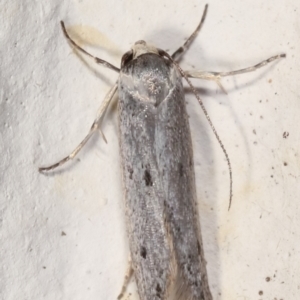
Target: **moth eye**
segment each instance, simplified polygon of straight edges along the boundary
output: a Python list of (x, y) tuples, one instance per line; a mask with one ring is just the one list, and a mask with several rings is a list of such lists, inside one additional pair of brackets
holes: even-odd
[(133, 51), (131, 50), (127, 52), (123, 55), (121, 63), (121, 68), (122, 68), (129, 62), (133, 59)]

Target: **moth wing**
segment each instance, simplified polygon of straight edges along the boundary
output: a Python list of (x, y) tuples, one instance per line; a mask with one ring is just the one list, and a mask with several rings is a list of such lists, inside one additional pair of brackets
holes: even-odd
[(181, 77), (174, 68), (169, 72), (173, 72), (174, 87), (164, 101), (160, 103), (157, 109), (157, 117), (155, 137), (156, 155), (162, 184), (164, 188), (165, 197), (165, 209), (173, 241), (177, 267), (175, 269), (177, 273), (171, 276), (175, 278), (172, 292), (173, 299), (212, 300), (207, 279), (206, 264), (202, 247), (202, 241), (198, 214), (193, 157), (192, 142)]
[[(123, 180), (125, 191), (125, 209), (132, 264), (139, 294), (141, 300), (159, 300), (166, 299), (170, 284), (172, 271), (172, 244), (166, 224), (164, 205), (165, 198), (155, 151), (155, 138), (156, 108), (155, 101), (165, 98), (162, 91), (165, 87), (163, 82), (157, 85), (155, 70), (158, 66), (156, 59), (151, 56), (147, 58), (142, 56), (127, 65), (121, 71), (119, 81), (119, 113), (120, 143), (123, 173)], [(162, 92), (158, 95), (158, 89)]]

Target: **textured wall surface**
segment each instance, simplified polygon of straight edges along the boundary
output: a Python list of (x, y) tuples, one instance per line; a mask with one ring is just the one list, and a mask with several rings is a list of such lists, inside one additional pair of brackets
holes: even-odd
[[(58, 21), (64, 20), (69, 33), (80, 45), (92, 53), (119, 67), (121, 57), (136, 40), (143, 39), (172, 53), (183, 43), (199, 22), (205, 2), (193, 0), (189, 1), (154, 0), (150, 1), (91, 0), (83, 1), (12, 1), (0, 3), (0, 47), (1, 59), (0, 120), (1, 131), (0, 146), (1, 187), (0, 192), (0, 299), (9, 300), (77, 300), (116, 299), (122, 285), (129, 255), (124, 222), (119, 152), (118, 147), (117, 96), (101, 125), (108, 144), (97, 133), (73, 161), (46, 175), (37, 172), (39, 166), (53, 163), (70, 153), (87, 133), (103, 98), (117, 79), (118, 74), (95, 64), (91, 59), (73, 50), (64, 38)], [(300, 74), (300, 4), (299, 0), (275, 1), (245, 0), (214, 1), (210, 1), (207, 19), (197, 39), (181, 61), (182, 68), (215, 71), (233, 70), (249, 66), (278, 53), (286, 53), (288, 57), (253, 73), (222, 79), (222, 83), (229, 94), (224, 94), (214, 82), (192, 79), (196, 86), (231, 160), (233, 175), (233, 205), (228, 213), (229, 187), (228, 168), (222, 152), (194, 96), (186, 89), (187, 107), (190, 117), (194, 150), (199, 210), (211, 289), (215, 300), (298, 299), (300, 270), (299, 235), (300, 157), (299, 153), (300, 101), (299, 82)], [(138, 299), (135, 284), (131, 283), (125, 299)]]

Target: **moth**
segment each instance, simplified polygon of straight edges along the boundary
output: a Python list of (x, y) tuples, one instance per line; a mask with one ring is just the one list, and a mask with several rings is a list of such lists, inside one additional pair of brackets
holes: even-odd
[[(144, 40), (137, 41), (130, 50), (123, 55), (120, 69), (105, 61), (90, 54), (80, 47), (69, 37), (63, 22), (61, 24), (65, 37), (76, 49), (93, 58), (95, 62), (118, 72), (120, 77), (105, 98), (100, 108), (88, 134), (72, 153), (60, 161), (48, 167), (41, 167), (39, 171), (49, 171), (74, 158), (90, 138), (99, 128), (101, 120), (114, 94), (118, 91), (119, 139), (123, 179), (126, 223), (130, 249), (130, 264), (119, 299), (123, 296), (132, 273), (138, 288), (138, 293), (141, 300), (165, 300), (170, 299), (213, 300), (209, 287), (198, 213), (191, 134), (185, 102), (182, 78), (186, 80), (201, 106), (208, 121), (226, 157), (232, 179), (229, 157), (195, 89), (188, 77), (213, 80), (224, 90), (220, 82), (221, 77), (252, 71), (286, 55), (282, 54), (274, 56), (250, 68), (229, 72), (183, 71), (177, 62), (180, 56), (185, 52), (200, 30), (206, 17), (208, 5), (206, 5), (200, 22), (196, 29), (183, 45), (170, 56), (166, 51), (149, 45)], [(230, 180), (230, 202), (232, 193), (232, 180)]]

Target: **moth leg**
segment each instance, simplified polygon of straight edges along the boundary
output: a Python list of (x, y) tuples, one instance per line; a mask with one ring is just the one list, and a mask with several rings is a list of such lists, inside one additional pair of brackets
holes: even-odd
[(183, 46), (182, 46), (175, 51), (171, 56), (173, 60), (178, 60), (183, 53), (185, 52), (196, 37), (200, 30), (205, 20), (207, 12), (208, 6), (208, 4), (206, 4), (203, 12), (201, 20), (199, 24), (195, 30), (191, 35), (186, 41)]
[(221, 77), (213, 72), (200, 71), (194, 70), (190, 70), (188, 71), (184, 71), (186, 76), (192, 78), (202, 79), (207, 80), (211, 80), (216, 82), (216, 83), (222, 91), (226, 94), (227, 94), (226, 90), (225, 89), (222, 85), (220, 81)]
[(131, 259), (129, 259), (127, 270), (125, 275), (123, 285), (120, 293), (118, 297), (117, 298), (118, 300), (122, 299), (126, 290), (132, 275), (133, 275), (133, 270), (132, 266)]
[(56, 168), (62, 165), (71, 159), (73, 159), (88, 141), (98, 128), (105, 142), (107, 142), (105, 137), (99, 127), (99, 123), (101, 119), (104, 115), (107, 108), (117, 89), (117, 82), (111, 89), (106, 96), (99, 109), (98, 110), (96, 117), (92, 125), (88, 134), (87, 135), (81, 142), (73, 151), (72, 153), (58, 162), (54, 164), (47, 167), (41, 167), (39, 168), (39, 172), (48, 171)]
[(274, 61), (275, 60), (286, 57), (286, 55), (284, 54), (279, 54), (262, 61), (259, 63), (255, 65), (250, 67), (237, 70), (228, 72), (217, 72), (197, 71), (192, 70), (188, 71), (185, 71), (186, 76), (193, 78), (197, 78), (207, 80), (212, 80), (216, 82), (222, 90), (222, 91), (226, 93), (226, 92), (223, 86), (221, 85), (220, 80), (223, 77), (236, 75), (250, 72), (255, 71), (260, 68)]
[(76, 43), (71, 39), (67, 32), (63, 21), (61, 21), (61, 26), (64, 34), (66, 38), (75, 48), (92, 58), (98, 64), (104, 65), (103, 66), (113, 70), (117, 72), (118, 72), (121, 70), (118, 68), (106, 61), (92, 55), (82, 48)]

